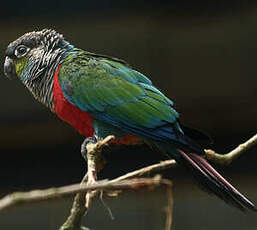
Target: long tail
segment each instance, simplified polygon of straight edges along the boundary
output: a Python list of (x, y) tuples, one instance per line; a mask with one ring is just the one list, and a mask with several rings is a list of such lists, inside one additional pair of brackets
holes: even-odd
[(238, 191), (223, 177), (202, 157), (194, 153), (186, 153), (180, 149), (177, 149), (179, 156), (177, 154), (176, 160), (184, 165), (188, 168), (191, 169), (193, 174), (196, 179), (203, 187), (207, 191), (216, 195), (227, 203), (232, 205), (238, 208), (243, 211), (246, 209), (250, 209), (256, 211), (257, 211), (257, 207), (250, 201)]

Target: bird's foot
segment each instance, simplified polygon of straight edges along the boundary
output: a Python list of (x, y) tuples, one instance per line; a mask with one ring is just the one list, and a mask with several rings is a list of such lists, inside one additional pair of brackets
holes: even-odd
[[(88, 177), (86, 185), (92, 185), (96, 183), (97, 181), (97, 172), (95, 158), (95, 150), (94, 152), (92, 148), (88, 149), (89, 146), (87, 145), (97, 146), (97, 144), (98, 140), (96, 136), (91, 136), (93, 137), (89, 137), (84, 140), (81, 146), (81, 152), (82, 156), (86, 161), (88, 165), (88, 174), (87, 172)], [(90, 204), (91, 201), (96, 194), (96, 191), (89, 191), (91, 192), (87, 192), (85, 198), (85, 207), (88, 208), (89, 208)]]
[(83, 158), (87, 161), (87, 146), (89, 143), (94, 144), (98, 143), (96, 142), (98, 141), (96, 136), (91, 136), (93, 137), (89, 137), (84, 140), (81, 146), (81, 154)]
[[(115, 137), (113, 136), (109, 136), (104, 139), (99, 139), (95, 136), (93, 137), (86, 138), (82, 144), (81, 149), (82, 156), (84, 157), (87, 162), (88, 169), (87, 176), (87, 185), (92, 185), (97, 183), (97, 174), (103, 167), (105, 163), (105, 161), (101, 153), (103, 147), (106, 146), (113, 141)], [(100, 192), (98, 191), (88, 191), (85, 198), (86, 202), (85, 204), (86, 208), (89, 208), (91, 200)]]

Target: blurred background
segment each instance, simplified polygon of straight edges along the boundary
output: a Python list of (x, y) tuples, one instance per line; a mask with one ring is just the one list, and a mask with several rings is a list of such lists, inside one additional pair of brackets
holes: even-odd
[[(2, 1), (0, 12), (0, 124), (0, 196), (9, 192), (64, 185), (79, 182), (85, 173), (85, 163), (80, 154), (80, 146), (84, 138), (37, 102), (17, 79), (9, 80), (4, 77), (3, 72), (4, 54), (6, 45), (26, 32), (48, 28), (52, 28), (63, 34), (65, 38), (77, 47), (90, 51), (114, 56), (127, 60), (133, 67), (150, 77), (155, 84), (160, 89), (175, 102), (183, 123), (208, 133), (215, 140), (212, 148), (221, 153), (227, 152), (254, 135), (257, 130), (257, 76), (257, 5), (256, 1), (147, 1), (138, 0), (122, 1), (115, 0), (83, 1), (15, 1)], [(257, 230), (257, 215), (252, 213), (243, 214), (225, 204), (221, 201), (201, 191), (194, 183), (188, 173), (178, 168), (163, 172), (165, 177), (172, 179), (174, 183), (174, 211), (173, 230), (198, 229), (242, 229)], [(96, 229), (164, 229), (166, 197), (165, 190), (161, 188), (155, 191), (137, 193), (133, 192), (124, 192), (116, 199), (105, 198), (116, 219), (111, 220), (101, 202), (96, 203), (84, 220), (87, 226)], [(69, 212), (72, 199), (62, 199), (55, 202), (32, 205), (12, 209), (0, 214), (0, 228), (8, 230), (19, 229), (57, 229)], [(166, 159), (161, 154), (151, 150), (145, 146), (109, 148), (104, 152), (108, 163), (101, 173), (101, 178), (112, 178), (137, 168)], [(257, 148), (256, 146), (226, 168), (216, 167), (242, 192), (257, 204)]]

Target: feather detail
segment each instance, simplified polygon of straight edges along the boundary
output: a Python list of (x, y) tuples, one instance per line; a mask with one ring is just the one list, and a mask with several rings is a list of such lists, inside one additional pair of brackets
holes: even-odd
[(202, 157), (194, 153), (186, 153), (180, 149), (177, 149), (181, 156), (183, 160), (180, 159), (179, 161), (191, 169), (196, 179), (201, 185), (203, 185), (204, 189), (211, 193), (213, 193), (229, 204), (233, 205), (243, 211), (247, 208), (252, 210), (257, 211), (257, 207), (237, 190), (222, 176)]
[(83, 135), (87, 137), (92, 136), (93, 136), (94, 132), (94, 128), (91, 124), (93, 120), (93, 117), (88, 113), (81, 110), (77, 107), (71, 104), (64, 96), (58, 80), (58, 74), (61, 67), (61, 65), (59, 65), (57, 70), (54, 76), (53, 95), (54, 106), (54, 110), (57, 116), (61, 118), (63, 120), (67, 122), (76, 129)]
[(142, 142), (139, 137), (129, 134), (125, 136), (118, 139), (115, 139), (112, 143), (116, 145), (134, 145), (138, 144)]

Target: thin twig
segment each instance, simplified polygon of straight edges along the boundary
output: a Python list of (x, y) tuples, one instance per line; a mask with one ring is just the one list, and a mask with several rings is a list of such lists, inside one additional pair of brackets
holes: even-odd
[(152, 172), (157, 172), (173, 167), (177, 166), (177, 164), (175, 160), (165, 160), (167, 161), (162, 161), (159, 163), (155, 164), (142, 168), (141, 169), (130, 172), (115, 179), (112, 181), (119, 181), (140, 176), (147, 174), (154, 173)]
[(205, 150), (207, 159), (216, 163), (223, 165), (228, 165), (235, 159), (241, 155), (246, 151), (252, 147), (257, 144), (257, 134), (254, 135), (254, 136), (244, 143), (240, 145), (230, 152), (225, 154), (219, 154), (212, 150)]
[(172, 186), (167, 186), (167, 197), (168, 203), (166, 209), (166, 223), (165, 230), (170, 230), (172, 225), (173, 215), (173, 204), (174, 202), (173, 197)]
[[(74, 199), (72, 207), (70, 211), (70, 214), (64, 223), (59, 229), (60, 230), (87, 230), (89, 229), (82, 226), (81, 227), (82, 216), (83, 218), (84, 214), (87, 210), (87, 209), (85, 206), (85, 196), (86, 192), (80, 192), (82, 193), (77, 193)], [(82, 180), (81, 183), (81, 185), (86, 184), (86, 183), (88, 179), (88, 175), (86, 174)]]
[(27, 192), (16, 192), (12, 194), (6, 196), (0, 200), (0, 211), (19, 205), (24, 204), (50, 200), (73, 194), (80, 192), (84, 192), (96, 190), (114, 190), (133, 189), (152, 188), (161, 185), (161, 184), (171, 186), (171, 182), (167, 179), (163, 179), (158, 175), (152, 178), (137, 178), (120, 181), (106, 180), (99, 181), (92, 185), (86, 185), (76, 184), (54, 188), (39, 190), (34, 190)]

